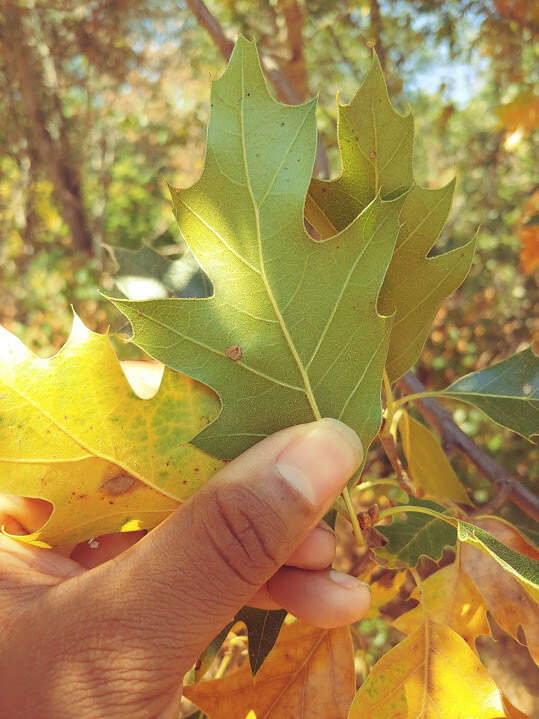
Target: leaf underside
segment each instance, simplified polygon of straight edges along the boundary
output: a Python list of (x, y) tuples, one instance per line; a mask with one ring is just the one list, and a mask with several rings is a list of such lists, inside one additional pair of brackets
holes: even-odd
[(272, 100), (263, 77), (254, 45), (240, 38), (223, 78), (213, 83), (205, 169), (199, 181), (189, 189), (172, 191), (175, 213), (183, 235), (214, 287), (214, 296), (204, 299), (167, 299), (142, 302), (114, 300), (134, 327), (134, 341), (152, 356), (211, 386), (221, 398), (222, 410), (216, 421), (199, 435), (195, 444), (209, 453), (228, 460), (277, 429), (324, 416), (338, 417), (355, 429), (368, 448), (381, 423), (380, 385), (389, 339), (391, 321), (377, 312), (377, 300), (397, 237), (402, 199), (384, 201), (378, 196), (336, 238), (316, 243), (304, 229), (303, 210), (313, 165), (316, 144), (315, 101), (299, 106), (285, 106)]
[(401, 116), (392, 106), (378, 58), (374, 56), (372, 66), (351, 104), (339, 106), (338, 135), (342, 166), (341, 176), (332, 181), (312, 180), (306, 211), (307, 218), (324, 238), (343, 229), (380, 193), (385, 200), (407, 192), (400, 219), (401, 224), (395, 250), (380, 294), (379, 308), (385, 315), (395, 312), (386, 365), (389, 378), (394, 381), (404, 374), (418, 359), (437, 311), (446, 297), (458, 287), (467, 275), (473, 256), (475, 240), (444, 254), (426, 257), (447, 221), (454, 189), (454, 180), (441, 189), (426, 189), (415, 184), (412, 166), (414, 132), (412, 115)]
[[(404, 520), (402, 516), (396, 515), (392, 524), (387, 526), (377, 526), (376, 529), (387, 539), (387, 544), (375, 551), (380, 556), (398, 563), (402, 562), (409, 566), (415, 567), (422, 556), (426, 556), (437, 562), (440, 559), (445, 548), (455, 546), (457, 539), (457, 533), (456, 529), (444, 521), (428, 514), (409, 512)], [(445, 509), (432, 501), (409, 497), (408, 506), (429, 509), (444, 515)]]

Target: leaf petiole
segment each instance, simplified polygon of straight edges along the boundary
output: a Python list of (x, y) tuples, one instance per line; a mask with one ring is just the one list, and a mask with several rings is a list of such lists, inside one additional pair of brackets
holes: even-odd
[(348, 487), (345, 487), (342, 491), (342, 496), (347, 508), (349, 519), (351, 523), (356, 542), (359, 547), (362, 547), (366, 544), (358, 521), (357, 514), (353, 505)]
[(423, 507), (407, 505), (398, 505), (394, 507), (390, 507), (380, 510), (378, 516), (378, 521), (396, 514), (412, 512), (427, 514), (445, 522), (456, 528), (458, 525), (458, 520), (453, 517), (448, 516), (430, 509), (427, 507)]
[(395, 404), (390, 380), (386, 369), (384, 367), (383, 376), (383, 383), (385, 392), (386, 408), (385, 424), (382, 430), (382, 433), (389, 434), (391, 429), (393, 416), (395, 408)]
[(399, 408), (409, 402), (424, 398), (433, 397), (439, 397), (442, 392), (430, 391), (422, 392), (406, 395), (394, 401), (392, 407), (393, 413)]

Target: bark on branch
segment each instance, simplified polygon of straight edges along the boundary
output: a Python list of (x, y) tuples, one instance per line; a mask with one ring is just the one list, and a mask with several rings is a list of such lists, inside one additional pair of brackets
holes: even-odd
[[(454, 447), (467, 456), (485, 478), (494, 485), (498, 492), (502, 501), (508, 499), (516, 505), (529, 516), (539, 522), (539, 498), (496, 463), (491, 456), (475, 444), (475, 442), (458, 427), (447, 410), (442, 407), (437, 401), (431, 398), (425, 398), (414, 402), (420, 412), (439, 432), (443, 440)], [(398, 383), (410, 393), (416, 393), (425, 391), (424, 385), (412, 372), (408, 372)]]
[(302, 9), (296, 0), (279, 0), (279, 7), (284, 18), (286, 26), (287, 38), (287, 42), (289, 49), (290, 57), (286, 65), (286, 75), (301, 98), (305, 99), (309, 93), (306, 64), (303, 49), (304, 45), (302, 32), (303, 30), (304, 18)]

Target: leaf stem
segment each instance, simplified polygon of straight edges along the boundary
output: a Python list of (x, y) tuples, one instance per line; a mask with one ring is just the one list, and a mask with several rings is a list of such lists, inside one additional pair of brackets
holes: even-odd
[(385, 424), (383, 430), (385, 434), (390, 433), (395, 406), (391, 384), (386, 370), (384, 367), (383, 376), (383, 383), (385, 392), (386, 406), (386, 413)]
[(356, 542), (359, 547), (362, 547), (366, 544), (358, 521), (357, 514), (353, 505), (348, 487), (344, 487), (342, 491), (342, 496), (346, 505)]
[(387, 485), (394, 486), (398, 488), (402, 489), (401, 484), (395, 479), (377, 479), (363, 482), (359, 484), (354, 487), (354, 492), (369, 489), (376, 486)]
[(426, 619), (427, 617), (427, 609), (425, 603), (425, 599), (423, 589), (423, 585), (422, 580), (419, 573), (415, 567), (409, 567), (409, 570), (412, 575), (420, 596), (420, 604)]
[(413, 506), (407, 505), (399, 505), (394, 507), (390, 507), (380, 510), (378, 517), (379, 520), (392, 516), (395, 514), (413, 512), (427, 514), (447, 523), (454, 527), (458, 527), (458, 520), (453, 517), (446, 515), (426, 507)]
[(420, 399), (430, 397), (439, 397), (441, 393), (434, 391), (425, 391), (406, 395), (398, 399), (393, 402), (393, 412), (400, 407), (404, 405), (410, 401), (414, 401)]

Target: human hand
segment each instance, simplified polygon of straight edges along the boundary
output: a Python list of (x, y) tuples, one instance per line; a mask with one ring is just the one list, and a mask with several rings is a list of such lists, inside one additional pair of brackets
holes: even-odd
[[(141, 540), (141, 532), (103, 537), (97, 550), (81, 544), (67, 557), (55, 551), (28, 546), (1, 535), (0, 541), (0, 715), (6, 719), (51, 718), (178, 717), (182, 678), (204, 648), (244, 604), (285, 609), (311, 624), (330, 627), (357, 621), (368, 609), (369, 589), (362, 582), (326, 569), (335, 556), (334, 536), (319, 522), (361, 460), (361, 446), (353, 431), (332, 419), (283, 430), (259, 443), (223, 468), (192, 498)], [(0, 509), (0, 519), (30, 531), (44, 523), (45, 502), (4, 497)]]

